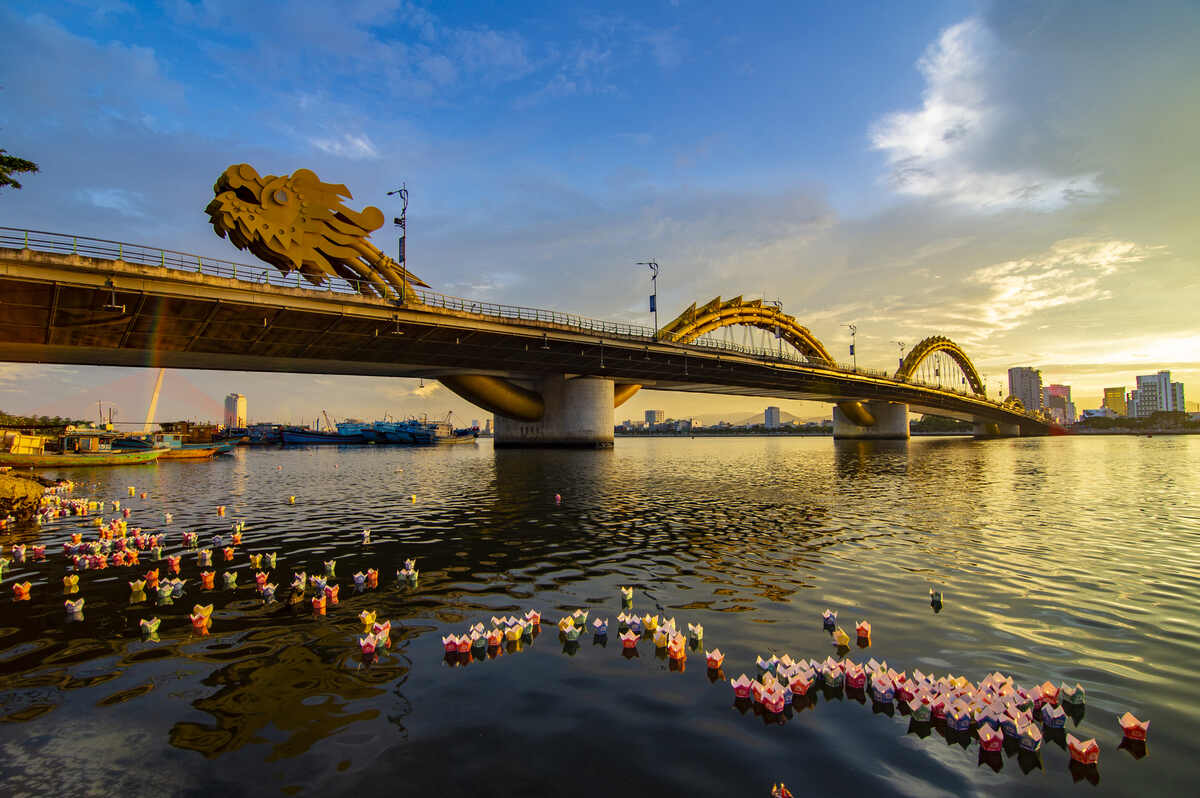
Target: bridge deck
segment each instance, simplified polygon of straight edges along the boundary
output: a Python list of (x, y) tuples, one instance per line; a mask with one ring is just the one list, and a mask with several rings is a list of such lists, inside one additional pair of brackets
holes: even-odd
[(652, 340), (647, 329), (535, 310), (531, 318), (507, 317), (453, 302), (400, 305), (378, 298), (280, 285), (83, 255), (0, 248), (0, 361), (418, 377), (430, 378), (462, 373), (489, 374), (517, 378), (562, 373), (601, 376), (657, 389), (827, 401), (877, 399), (907, 403), (914, 412), (1020, 425), (1027, 432), (1045, 431), (1043, 423), (982, 398), (909, 382), (899, 382), (878, 373), (819, 366), (731, 347), (668, 344)]

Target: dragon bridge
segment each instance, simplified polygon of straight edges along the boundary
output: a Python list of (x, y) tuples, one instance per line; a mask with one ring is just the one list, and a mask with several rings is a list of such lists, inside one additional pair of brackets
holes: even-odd
[[(385, 222), (382, 211), (372, 205), (355, 212), (342, 201), (353, 197), (345, 185), (324, 183), (310, 170), (300, 169), (289, 175), (260, 175), (249, 163), (229, 166), (217, 180), (206, 211), (217, 234), (288, 275), (295, 271), (317, 286), (334, 277), (344, 278), (361, 293), (418, 305), (422, 302), (411, 286), (429, 287), (366, 239)], [(812, 366), (836, 366), (834, 359), (812, 332), (776, 305), (737, 297), (724, 301), (718, 297), (699, 307), (694, 303), (658, 332), (658, 341), (675, 344), (693, 344), (716, 330), (737, 326), (772, 332), (802, 355)], [(518, 421), (537, 422), (547, 413), (543, 394), (498, 376), (467, 374), (439, 378), (446, 387), (479, 407)], [(975, 393), (985, 395), (984, 383), (966, 354), (951, 340), (938, 336), (923, 339), (902, 362), (894, 378), (909, 381), (928, 358), (943, 352), (957, 364)], [(861, 402), (845, 399), (837, 404), (850, 421), (870, 427), (877, 421)], [(632, 383), (615, 383), (612, 404), (619, 407), (643, 386)], [(1005, 405), (1020, 410), (1019, 402), (1011, 397)]]

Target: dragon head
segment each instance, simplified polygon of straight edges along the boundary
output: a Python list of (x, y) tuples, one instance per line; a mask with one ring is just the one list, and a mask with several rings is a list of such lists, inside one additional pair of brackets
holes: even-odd
[(288, 176), (260, 175), (252, 166), (242, 163), (228, 167), (214, 185), (215, 197), (205, 209), (217, 234), (287, 274), (297, 271), (315, 285), (335, 276), (349, 280), (361, 293), (415, 300), (409, 286), (428, 287), (426, 283), (406, 272), (404, 268), (365, 239), (385, 222), (381, 210), (369, 205), (360, 212), (352, 211), (341, 200), (353, 198), (345, 185), (323, 183), (311, 170), (301, 169)]

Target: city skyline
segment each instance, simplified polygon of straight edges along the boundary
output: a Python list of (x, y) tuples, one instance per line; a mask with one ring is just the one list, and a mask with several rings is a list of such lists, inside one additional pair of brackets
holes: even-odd
[[(993, 387), (1015, 366), (1040, 367), (1046, 382), (1071, 385), (1077, 408), (1099, 408), (1103, 389), (1164, 369), (1186, 384), (1200, 379), (1200, 330), (1185, 301), (1196, 288), (1197, 237), (1186, 209), (1198, 167), (1185, 148), (1198, 128), (1197, 86), (1170, 77), (1196, 72), (1198, 56), (1185, 46), (1197, 12), (1180, 3), (1173, 14), (1129, 16), (1116, 7), (920, 4), (903, 11), (802, 10), (748, 20), (691, 4), (585, 11), (435, 10), (407, 4), (359, 4), (321, 24), (299, 29), (268, 5), (238, 12), (233, 4), (109, 5), (84, 13), (19, 1), (0, 12), (22, 50), (0, 54), (0, 145), (43, 168), (0, 196), (4, 224), (142, 242), (241, 261), (249, 258), (213, 236), (202, 212), (213, 180), (229, 163), (246, 160), (280, 173), (307, 166), (390, 214), (385, 192), (409, 183), (409, 254), (415, 269), (446, 293), (647, 324), (648, 274), (633, 263), (653, 256), (662, 266), (658, 300), (664, 318), (715, 295), (777, 298), (841, 360), (849, 360), (847, 323), (856, 323), (859, 366), (894, 368), (897, 342), (943, 333), (961, 344)], [(283, 420), (418, 413), (473, 418), (481, 413), (433, 381), (170, 370), (157, 415), (221, 419), (223, 396), (233, 390), (249, 396), (253, 417)], [(0, 365), (0, 407), (10, 411), (90, 416), (98, 401), (115, 402), (128, 422), (143, 419), (155, 375), (153, 369)], [(635, 417), (654, 407), (676, 416), (758, 410), (759, 400), (641, 392), (617, 413)], [(281, 35), (331, 60), (319, 71), (276, 45)], [(1097, 64), (1090, 54), (1120, 47), (1150, 54), (1121, 65)], [(811, 418), (828, 412), (827, 404), (779, 402), (784, 411)], [(269, 56), (281, 65), (246, 85), (254, 60)], [(355, 41), (355, 56), (343, 55), (332, 30)], [(87, 153), (76, 147), (79, 119), (89, 133)], [(1150, 118), (1157, 146), (1138, 144)], [(391, 232), (379, 231), (377, 246), (394, 248)], [(1125, 109), (1120, 118), (1102, 116), (1104, 106)], [(333, 13), (314, 4), (306, 19)]]

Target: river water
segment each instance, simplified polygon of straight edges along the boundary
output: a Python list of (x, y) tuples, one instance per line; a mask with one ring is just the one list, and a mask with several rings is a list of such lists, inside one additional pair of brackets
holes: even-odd
[[(161, 563), (80, 573), (83, 619), (70, 620), (63, 611), (64, 543), (74, 531), (96, 537), (92, 520), (74, 517), (0, 533), (6, 557), (15, 543), (47, 545), (47, 557), (8, 566), (0, 604), (0, 787), (3, 794), (274, 794), (767, 795), (774, 781), (819, 794), (1059, 794), (1071, 788), (1117, 795), (1191, 793), (1200, 781), (1200, 684), (1197, 679), (1200, 519), (1200, 438), (1158, 436), (836, 443), (827, 438), (619, 439), (611, 452), (493, 450), (490, 442), (443, 448), (244, 449), (216, 462), (71, 471), (80, 484), (71, 496), (120, 499), (132, 526), (165, 533), (166, 554), (183, 553), (184, 596), (170, 605), (131, 601), (127, 580)], [(1040, 755), (981, 755), (978, 742), (851, 695), (822, 691), (778, 718), (735, 703), (728, 678), (756, 673), (755, 656), (781, 653), (820, 659), (835, 653), (820, 616), (828, 606), (849, 630), (860, 617), (874, 625), (869, 649), (852, 645), (847, 657), (978, 680), (997, 669), (1024, 685), (1079, 681), (1087, 690), (1086, 711), (1067, 720), (1067, 730), (1102, 747), (1098, 768), (1073, 768), (1060, 740), (1048, 739)], [(704, 646), (727, 653), (722, 676), (708, 672), (700, 650), (679, 669), (646, 639), (629, 658), (616, 635), (621, 584), (635, 587), (634, 608), (704, 626)], [(444, 657), (440, 636), (531, 608), (545, 615), (539, 636), (515, 649), (468, 662)], [(279, 552), (272, 578), (283, 596), (295, 570), (318, 574), (334, 558), (341, 602), (318, 616), (309, 605), (260, 601), (247, 554)], [(241, 519), (247, 526), (230, 564), (214, 552), (217, 590), (202, 590), (195, 553), (183, 545), (182, 531), (197, 531), (203, 545)], [(563, 643), (554, 623), (577, 607), (612, 621), (608, 639)], [(363, 609), (392, 621), (392, 646), (368, 663), (358, 650)], [(1145, 751), (1122, 749), (1117, 717), (1127, 710), (1152, 723)], [(186, 616), (195, 603), (215, 605), (210, 634), (198, 636)], [(421, 573), (415, 587), (398, 583), (394, 571), (411, 556)], [(371, 567), (381, 572), (379, 588), (356, 591), (352, 575)], [(161, 617), (158, 640), (143, 640), (139, 620)], [(14, 602), (11, 584), (29, 579), (33, 599)], [(929, 606), (931, 584), (945, 593), (940, 613)], [(239, 588), (220, 589), (226, 570), (237, 572)]]

